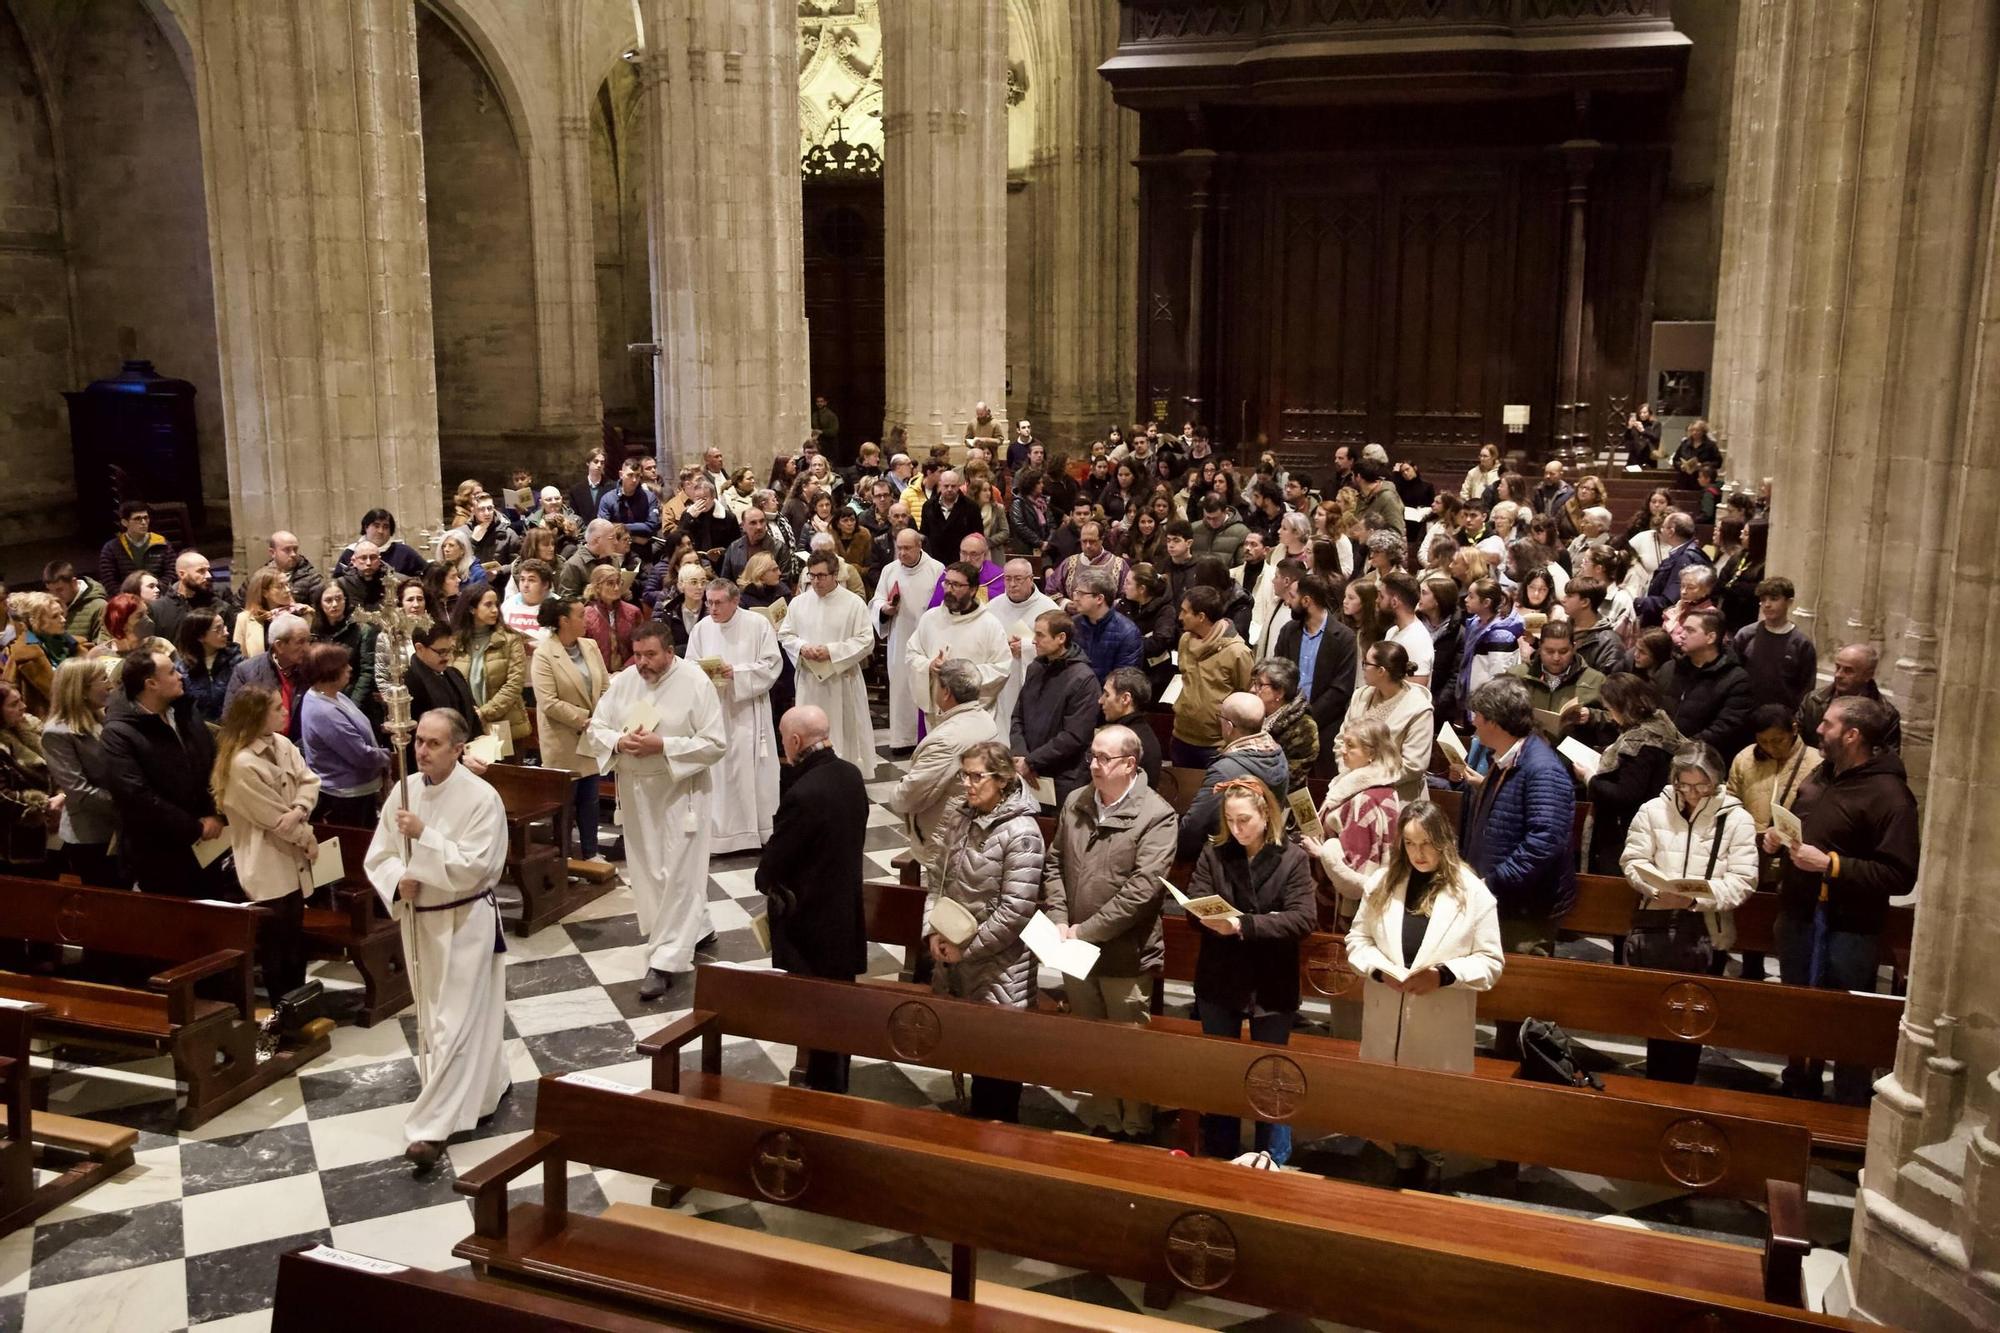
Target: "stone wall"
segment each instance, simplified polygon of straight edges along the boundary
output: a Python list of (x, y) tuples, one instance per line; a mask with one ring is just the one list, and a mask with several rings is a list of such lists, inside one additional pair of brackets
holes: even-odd
[(1662, 321), (1713, 320), (1716, 315), (1732, 84), (1735, 70), (1738, 5), (1735, 0), (1675, 0), (1673, 23), (1693, 41), (1685, 86), (1671, 119), (1669, 174), (1655, 233), (1655, 318)]
[(443, 19), (418, 6), (418, 47), (441, 460), (448, 485), (461, 476), (478, 476), (492, 487), (505, 484), (497, 470), (513, 465), (522, 436), (537, 427), (538, 362), (533, 313), (535, 300), (525, 165), (500, 92), (475, 55)]
[(651, 438), (653, 427), (651, 367), (646, 360), (629, 352), (630, 345), (652, 340), (645, 205), (645, 152), (637, 106), (639, 88), (630, 64), (620, 61), (601, 84), (591, 115), (591, 203), (596, 282), (599, 380), (606, 420), (630, 431), (635, 438)]

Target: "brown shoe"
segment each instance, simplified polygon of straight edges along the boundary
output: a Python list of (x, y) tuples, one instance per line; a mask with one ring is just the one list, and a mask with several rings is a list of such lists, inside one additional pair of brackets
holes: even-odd
[(442, 1154), (442, 1144), (429, 1141), (422, 1141), (411, 1144), (406, 1150), (405, 1157), (412, 1165), (416, 1175), (426, 1174), (434, 1168)]

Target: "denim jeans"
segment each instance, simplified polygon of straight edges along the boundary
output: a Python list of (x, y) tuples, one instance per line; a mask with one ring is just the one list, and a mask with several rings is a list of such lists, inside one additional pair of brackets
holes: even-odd
[(1212, 763), (1217, 751), (1215, 747), (1194, 746), (1175, 737), (1170, 740), (1168, 759), (1172, 766), (1204, 770)]
[[(1288, 1044), (1293, 1018), (1290, 1013), (1253, 1016), (1235, 1008), (1197, 998), (1196, 1011), (1204, 1033), (1239, 1038), (1244, 1020), (1249, 1022), (1251, 1040), (1280, 1045)], [(1204, 1157), (1233, 1158), (1241, 1153), (1240, 1122), (1236, 1117), (1204, 1114), (1200, 1118), (1201, 1146)], [(1254, 1140), (1257, 1149), (1268, 1152), (1277, 1164), (1288, 1162), (1292, 1149), (1292, 1130), (1288, 1124), (1258, 1122)]]
[(600, 815), (600, 778), (596, 775), (577, 778), (573, 784), (573, 796), (574, 822), (577, 830), (581, 859), (590, 860), (597, 858), (599, 848), (598, 838)]
[[(1800, 917), (1788, 912), (1778, 915), (1774, 931), (1778, 948), (1780, 976), (1783, 984), (1845, 990), (1874, 991), (1877, 985), (1878, 936), (1827, 929), (1819, 919), (1824, 907), (1816, 915)], [(1841, 1104), (1863, 1106), (1869, 1103), (1875, 1073), (1871, 1067), (1836, 1062), (1834, 1069), (1834, 1099)], [(1789, 1060), (1780, 1081), (1789, 1095), (1818, 1100), (1822, 1094), (1823, 1060)], [(1815, 938), (1819, 952), (1817, 975), (1814, 968)]]

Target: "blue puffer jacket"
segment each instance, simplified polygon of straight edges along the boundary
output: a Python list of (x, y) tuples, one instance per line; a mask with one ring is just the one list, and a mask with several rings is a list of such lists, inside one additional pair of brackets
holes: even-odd
[(1114, 609), (1095, 625), (1079, 613), (1073, 620), (1075, 640), (1089, 661), (1092, 672), (1100, 682), (1120, 666), (1143, 666), (1143, 637), (1138, 627), (1131, 619)]
[(1572, 848), (1576, 785), (1567, 765), (1544, 740), (1532, 733), (1525, 741), (1513, 765), (1503, 770), (1490, 770), (1483, 789), (1468, 791), (1459, 840), (1460, 855), (1496, 896), (1502, 917), (1553, 918), (1566, 914), (1575, 901), (1575, 858)]

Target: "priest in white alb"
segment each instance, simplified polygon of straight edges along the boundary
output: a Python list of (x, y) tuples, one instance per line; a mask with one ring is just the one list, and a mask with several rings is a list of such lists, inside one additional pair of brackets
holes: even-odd
[(904, 653), (903, 666), (910, 688), (929, 700), (934, 669), (948, 659), (964, 659), (976, 669), (981, 701), (991, 711), (1007, 678), (1012, 661), (1006, 632), (978, 600), (979, 568), (961, 561), (947, 566), (943, 577), (944, 601), (924, 614)]
[(886, 639), (889, 683), (889, 743), (892, 749), (909, 750), (919, 739), (918, 714), (930, 699), (928, 685), (914, 682), (909, 672), (900, 668), (909, 645), (929, 607), (929, 599), (943, 571), (942, 564), (925, 553), (920, 532), (904, 528), (894, 539), (896, 558), (882, 569), (870, 607), (871, 624), (878, 636)]
[(432, 709), (418, 720), (413, 748), (420, 773), (398, 784), (383, 806), (364, 864), (370, 882), (400, 925), (416, 1012), (417, 1068), (423, 1089), (405, 1117), (406, 1156), (421, 1174), (433, 1168), (447, 1139), (492, 1113), (511, 1082), (502, 1050), (505, 997), (503, 945), (493, 888), (505, 867), (508, 837), (504, 807), (495, 789), (459, 762), (470, 734), (467, 719), (451, 709)]
[(715, 768), (709, 804), (710, 855), (760, 849), (770, 837), (779, 797), (779, 760), (770, 696), (784, 663), (776, 632), (765, 616), (740, 612), (740, 589), (728, 579), (712, 580), (705, 592), (708, 614), (690, 633), (686, 656), (705, 671), (718, 660), (711, 678), (721, 702), (728, 742), (727, 753)]
[(997, 621), (1008, 636), (1011, 661), (1007, 678), (996, 700), (995, 721), (999, 736), (1008, 736), (1013, 711), (1024, 681), (1027, 665), (1037, 656), (1032, 642), (1035, 619), (1044, 612), (1059, 609), (1055, 601), (1037, 587), (1031, 562), (1023, 557), (1008, 560), (1004, 568), (1004, 595), (989, 598), (985, 604), (985, 612)]
[(628, 881), (634, 896), (639, 925), (648, 937), (647, 970), (638, 990), (639, 999), (652, 1002), (666, 995), (672, 973), (691, 971), (696, 950), (712, 942), (707, 899), (711, 773), (729, 746), (723, 711), (715, 688), (701, 669), (675, 654), (667, 624), (645, 619), (632, 630), (632, 662), (612, 679), (581, 739), (581, 747), (616, 775)]
[(796, 665), (796, 705), (821, 709), (828, 719), (830, 744), (836, 755), (856, 765), (866, 777), (875, 773), (874, 734), (862, 671), (873, 650), (874, 639), (866, 602), (839, 583), (839, 557), (833, 552), (817, 552), (806, 561), (807, 587), (792, 600), (789, 612), (778, 632), (780, 646)]

